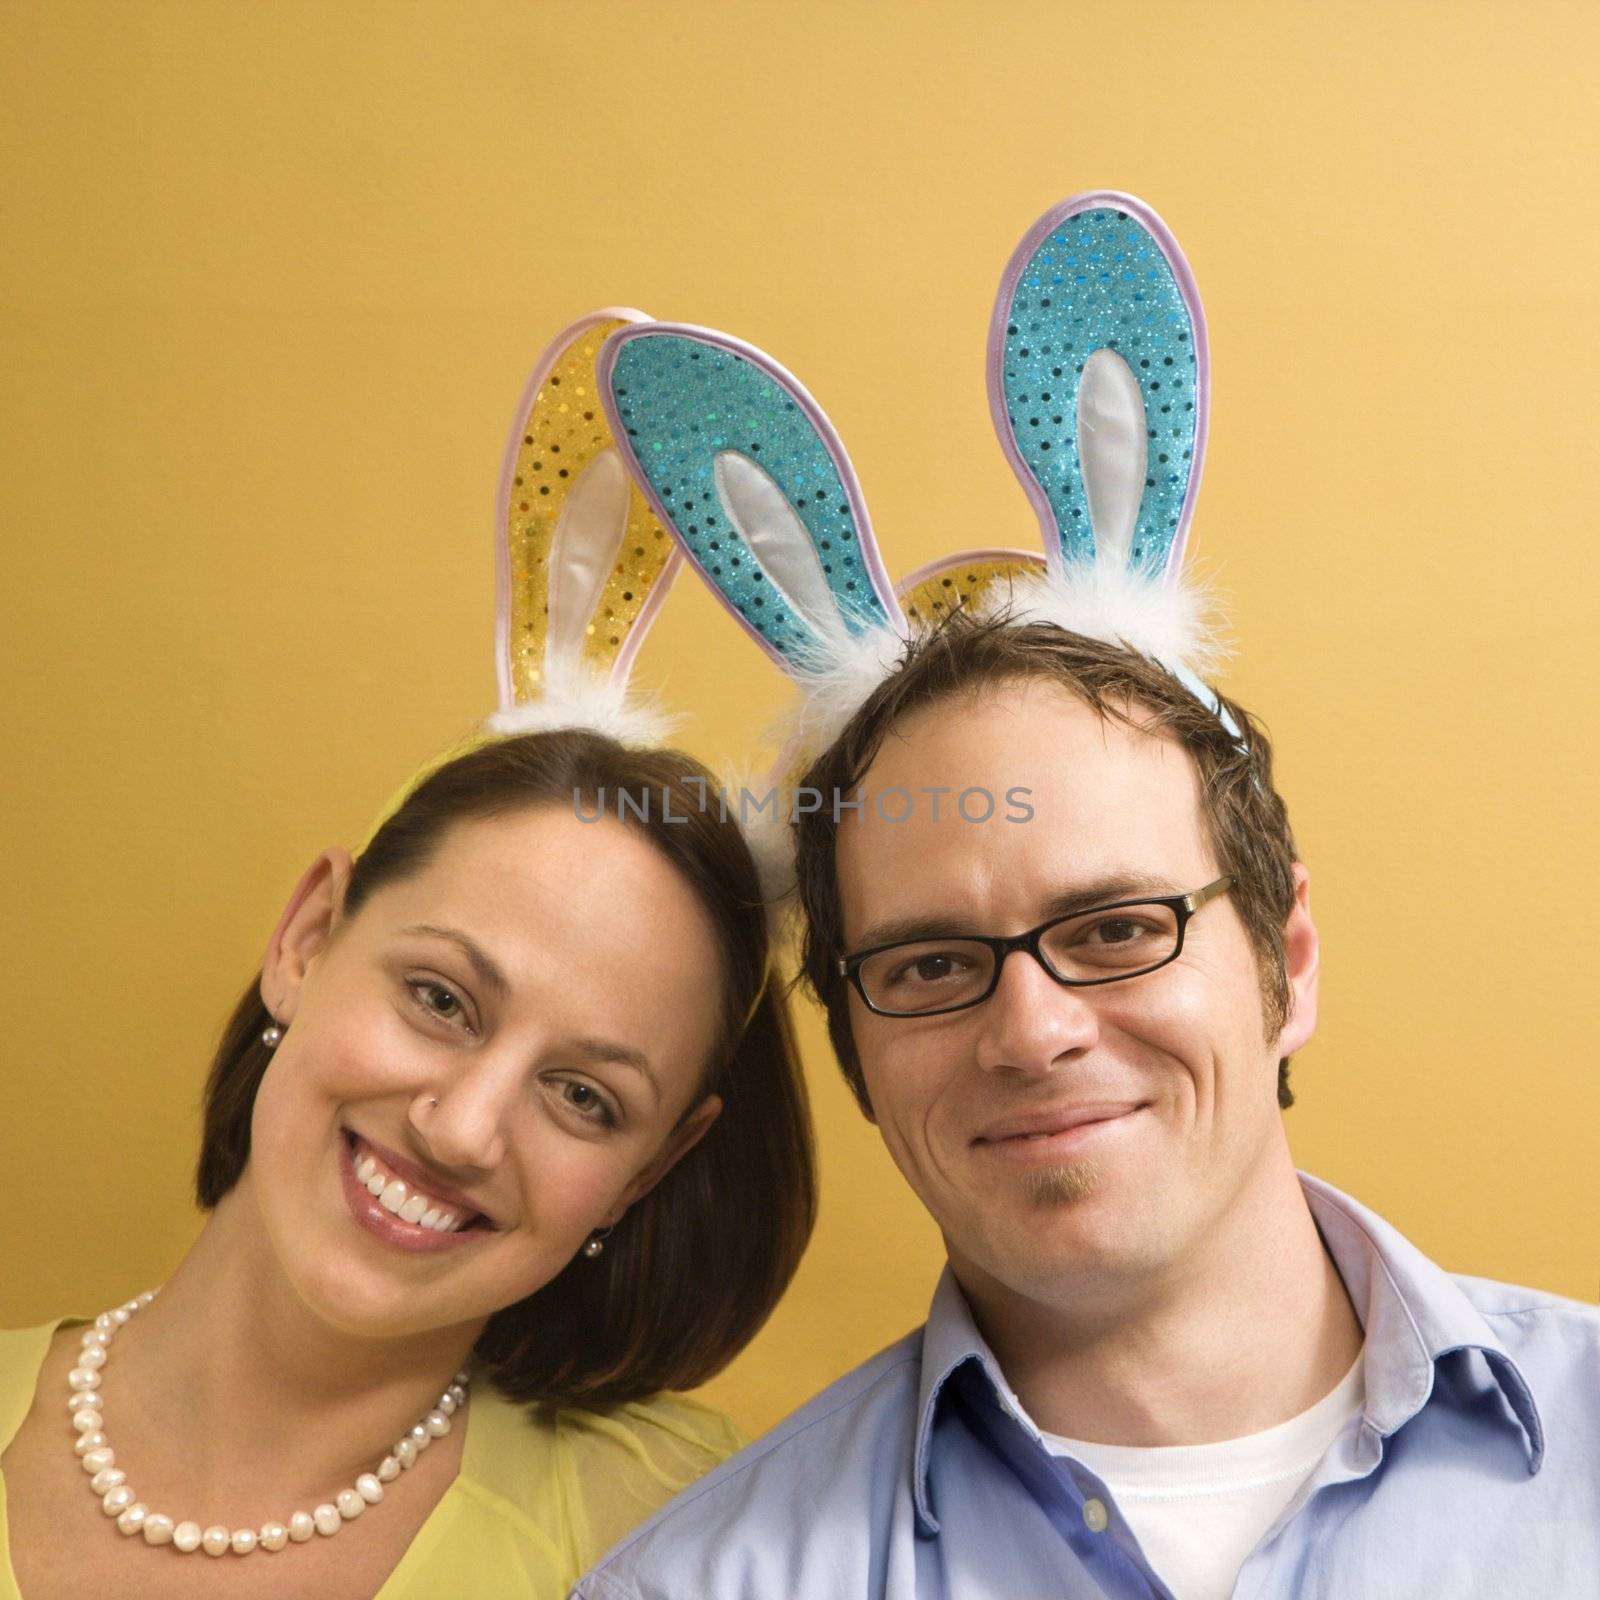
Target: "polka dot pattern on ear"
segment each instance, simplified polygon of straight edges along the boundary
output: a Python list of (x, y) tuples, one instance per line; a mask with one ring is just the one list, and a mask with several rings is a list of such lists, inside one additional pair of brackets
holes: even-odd
[(1012, 583), (1020, 576), (1039, 577), (1045, 567), (1041, 557), (1019, 553), (1015, 557), (988, 558), (957, 555), (903, 581), (896, 590), (913, 632), (935, 626), (954, 611), (983, 602), (1003, 602)]

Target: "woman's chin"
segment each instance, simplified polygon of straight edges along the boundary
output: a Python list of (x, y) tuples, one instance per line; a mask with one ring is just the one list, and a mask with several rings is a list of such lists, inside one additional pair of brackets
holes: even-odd
[(397, 1282), (393, 1274), (357, 1258), (349, 1251), (327, 1250), (308, 1260), (304, 1257), (284, 1263), (298, 1298), (321, 1322), (345, 1336), (357, 1340), (385, 1340), (420, 1336), (483, 1319), (455, 1295), (441, 1294), (436, 1287)]
[(513, 1276), (488, 1272), (491, 1263), (479, 1259), (479, 1249), (494, 1251), (496, 1241), (490, 1236), (469, 1251), (416, 1255), (386, 1247), (346, 1222), (331, 1229), (289, 1230), (276, 1251), (298, 1298), (325, 1324), (356, 1340), (381, 1340), (422, 1336), (482, 1324), (497, 1311), (527, 1297), (550, 1280), (564, 1263), (528, 1264)]

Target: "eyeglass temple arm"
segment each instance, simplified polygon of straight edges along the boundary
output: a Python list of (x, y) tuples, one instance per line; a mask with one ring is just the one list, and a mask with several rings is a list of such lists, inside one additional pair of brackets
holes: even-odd
[(1227, 891), (1232, 885), (1232, 877), (1224, 875), (1212, 883), (1184, 897), (1183, 903), (1187, 911), (1192, 914), (1209, 902)]

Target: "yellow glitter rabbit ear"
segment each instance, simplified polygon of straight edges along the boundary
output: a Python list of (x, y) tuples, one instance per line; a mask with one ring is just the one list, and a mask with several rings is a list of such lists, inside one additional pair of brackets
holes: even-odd
[(651, 321), (642, 312), (612, 307), (581, 318), (559, 334), (538, 360), (519, 403), (505, 457), (498, 507), (497, 665), (501, 706), (487, 726), (500, 734), (579, 724), (598, 728), (630, 743), (659, 743), (669, 723), (657, 710), (624, 702), (627, 676), (642, 639), (681, 565), (681, 555), (626, 470), (598, 396), (594, 363), (607, 336), (626, 325)]
[(635, 309), (611, 308), (583, 317), (565, 329), (541, 354), (519, 402), (502, 469), (496, 524), (497, 564), (496, 660), (500, 708), (473, 733), (429, 761), (393, 794), (366, 834), (363, 849), (418, 785), (440, 767), (499, 737), (548, 729), (590, 727), (632, 745), (660, 745), (671, 730), (671, 719), (658, 707), (626, 698), (626, 682), (634, 656), (683, 559), (624, 469), (595, 389), (595, 360), (606, 337), (621, 327), (652, 320)]
[(979, 606), (988, 611), (1006, 606), (1019, 580), (1037, 581), (1044, 574), (1045, 560), (1041, 555), (1013, 549), (987, 548), (960, 552), (931, 561), (900, 580), (895, 591), (914, 633), (938, 626), (953, 612), (965, 606)]

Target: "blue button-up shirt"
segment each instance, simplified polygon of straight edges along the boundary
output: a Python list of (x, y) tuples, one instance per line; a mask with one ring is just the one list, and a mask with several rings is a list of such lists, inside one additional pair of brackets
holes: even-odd
[[(1600, 1595), (1600, 1310), (1531, 1290), (1446, 1274), (1373, 1214), (1325, 1184), (1303, 1177), (1307, 1201), (1364, 1326), (1365, 1405), (1242, 1566), (1235, 1600), (1467, 1600), (1596, 1600)], [(581, 1600), (1071, 1600), (1081, 1597), (1171, 1600), (1103, 1482), (1073, 1457), (1053, 1457), (1015, 1398), (947, 1270), (925, 1326), (840, 1380), (767, 1435), (691, 1487), (615, 1549), (574, 1591)], [(1109, 1511), (1103, 1530), (1093, 1532), (1083, 1507), (1093, 1497)]]

